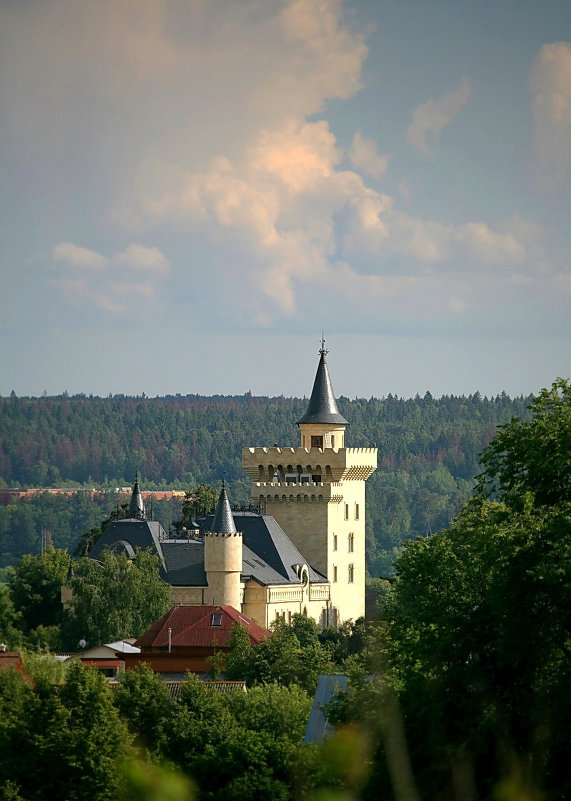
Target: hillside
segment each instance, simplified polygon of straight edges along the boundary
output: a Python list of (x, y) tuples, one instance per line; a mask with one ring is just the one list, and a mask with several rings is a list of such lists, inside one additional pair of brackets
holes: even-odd
[[(48, 486), (71, 484), (112, 488), (130, 483), (138, 470), (144, 489), (174, 488), (187, 489), (201, 482), (218, 483), (225, 475), (233, 502), (245, 502), (250, 488), (241, 466), (241, 448), (253, 445), (297, 445), (299, 434), (294, 422), (303, 414), (307, 401), (296, 398), (246, 396), (91, 397), (65, 396), (33, 398), (0, 398), (0, 486)], [(378, 446), (380, 467), (368, 482), (368, 562), (371, 575), (386, 575), (403, 539), (428, 534), (446, 526), (469, 496), (479, 467), (479, 454), (501, 424), (518, 415), (525, 419), (530, 398), (510, 398), (505, 394), (489, 399), (478, 395), (435, 399), (428, 393), (422, 398), (338, 399), (339, 410), (349, 421), (347, 446)], [(12, 564), (22, 553), (39, 551), (43, 531), (49, 531), (58, 546), (72, 548), (83, 531), (99, 522), (117, 502), (113, 491), (92, 498), (85, 492), (69, 499), (49, 497), (43, 494), (29, 501), (0, 509), (0, 565)], [(176, 502), (156, 503), (154, 514), (167, 527), (180, 511)]]

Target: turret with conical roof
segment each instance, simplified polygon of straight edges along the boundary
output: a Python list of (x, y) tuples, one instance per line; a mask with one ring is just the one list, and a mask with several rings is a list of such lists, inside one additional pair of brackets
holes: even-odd
[(307, 410), (297, 423), (301, 431), (301, 446), (310, 448), (317, 447), (322, 449), (331, 447), (335, 449), (344, 447), (345, 428), (349, 423), (339, 412), (332, 386), (326, 359), (327, 351), (325, 347), (325, 342), (322, 337), (321, 346), (319, 352), (320, 358)]
[(128, 517), (131, 519), (140, 519), (145, 520), (147, 517), (145, 506), (139, 487), (138, 478), (138, 473), (136, 473), (135, 480), (132, 492), (128, 513)]
[(297, 425), (306, 424), (335, 424), (348, 425), (348, 421), (339, 413), (331, 382), (326, 360), (326, 356), (328, 352), (325, 348), (325, 343), (323, 338), (319, 352), (320, 358), (308, 407), (304, 415), (297, 421)]
[(223, 482), (210, 532), (204, 535), (204, 565), (208, 586), (206, 593), (207, 601), (215, 605), (228, 605), (241, 610), (241, 587), (240, 578), (242, 567), (242, 534), (237, 531), (225, 486)]
[(225, 486), (224, 480), (217, 504), (210, 532), (221, 535), (227, 535), (236, 534), (237, 532), (228, 497)]

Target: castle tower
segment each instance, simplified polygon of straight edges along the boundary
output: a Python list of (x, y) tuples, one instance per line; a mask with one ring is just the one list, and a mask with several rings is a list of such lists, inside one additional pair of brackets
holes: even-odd
[(241, 591), (240, 576), (242, 568), (242, 534), (237, 531), (224, 484), (223, 483), (212, 525), (212, 531), (204, 535), (204, 565), (208, 586), (205, 595), (206, 604), (219, 605), (228, 605), (240, 611), (241, 607)]
[(365, 482), (377, 467), (377, 448), (346, 448), (345, 431), (348, 423), (338, 410), (332, 387), (326, 360), (327, 351), (322, 340), (319, 363), (307, 410), (297, 423), (301, 436), (300, 447), (253, 447), (243, 449), (242, 465), (253, 481), (251, 493), (277, 521), (312, 566), (330, 581), (329, 609), (325, 610), (324, 618), (338, 623), (363, 616), (365, 611)]

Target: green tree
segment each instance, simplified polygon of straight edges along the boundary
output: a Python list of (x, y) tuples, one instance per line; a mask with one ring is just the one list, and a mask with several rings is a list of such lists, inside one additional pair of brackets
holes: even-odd
[(188, 490), (185, 495), (182, 505), (182, 518), (174, 523), (175, 528), (179, 533), (184, 528), (193, 528), (193, 521), (198, 517), (203, 517), (214, 510), (218, 499), (219, 491), (212, 485), (202, 482), (194, 489)]
[[(236, 625), (232, 631), (232, 650), (226, 659), (225, 674), (228, 679), (243, 680), (250, 686), (260, 684), (276, 682), (280, 685), (298, 684), (310, 693), (314, 692), (320, 674), (327, 671), (330, 660), (329, 648), (322, 646), (317, 635), (317, 628), (313, 622), (308, 623), (303, 616), (294, 616), (293, 626), (280, 622), (272, 625), (272, 636), (254, 646), (250, 645), (249, 639), (246, 631)], [(298, 634), (305, 643), (302, 648)]]
[(166, 685), (152, 670), (147, 664), (143, 663), (134, 669), (124, 672), (120, 678), (120, 683), (114, 693), (114, 702), (121, 715), (128, 723), (130, 729), (140, 743), (152, 753), (160, 756), (165, 743), (167, 730), (172, 712), (172, 705)]
[(407, 542), (396, 564), (397, 579), (383, 606), (390, 623), (390, 653), (403, 689), (401, 697), (411, 734), (414, 763), (433, 794), (453, 781), (454, 771), (471, 768), (475, 793), (487, 796), (502, 778), (517, 782), (518, 792), (536, 792), (542, 787), (550, 797), (563, 796), (569, 789), (565, 749), (571, 735), (569, 697), (571, 636), (570, 595), (571, 535), (570, 461), (571, 401), (568, 384), (560, 380), (531, 403), (531, 421), (511, 420), (485, 450), (477, 495), (441, 535)]
[(500, 428), (499, 433), (484, 451), (481, 459), (484, 469), (478, 478), (478, 493), (485, 497), (495, 496), (509, 504), (521, 507), (525, 495), (530, 493), (536, 505), (553, 505), (560, 502), (571, 501), (571, 386), (569, 381), (559, 378), (552, 385), (551, 389), (543, 389), (530, 405), (532, 419), (524, 423), (518, 417)]
[(158, 557), (146, 551), (137, 551), (131, 560), (125, 553), (119, 554), (107, 550), (103, 553), (101, 562), (86, 558), (79, 560), (76, 574), (71, 581), (73, 596), (64, 619), (64, 635), (69, 647), (76, 648), (79, 640), (83, 639), (91, 646), (124, 638), (140, 636), (147, 628), (167, 611), (170, 605), (170, 587), (160, 579)]
[(9, 592), (15, 610), (20, 613), (25, 631), (29, 632), (39, 626), (58, 626), (62, 619), (61, 588), (65, 581), (70, 565), (70, 558), (64, 550), (48, 548), (41, 554), (33, 556), (26, 553), (14, 570), (9, 585)]
[(22, 634), (19, 630), (19, 625), (21, 621), (20, 616), (15, 610), (10, 596), (7, 587), (0, 585), (0, 642), (2, 642), (7, 646), (8, 650), (13, 650), (19, 645), (22, 639)]
[[(3, 758), (0, 762), (0, 783), (9, 783), (28, 801), (41, 801), (47, 797), (56, 801), (83, 801), (86, 797), (98, 801), (113, 801), (117, 798), (121, 783), (121, 768), (124, 758), (130, 754), (130, 738), (112, 703), (110, 691), (104, 679), (98, 672), (75, 663), (69, 670), (66, 684), (61, 688), (42, 681), (38, 682), (36, 689), (25, 688), (20, 680), (12, 676), (7, 680), (9, 694), (0, 692), (1, 720), (7, 722), (0, 725)], [(0, 686), (6, 681), (1, 675)]]

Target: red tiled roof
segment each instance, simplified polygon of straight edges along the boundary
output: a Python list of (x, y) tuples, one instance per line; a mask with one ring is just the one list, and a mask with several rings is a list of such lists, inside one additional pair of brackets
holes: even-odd
[[(171, 644), (173, 648), (224, 646), (229, 646), (232, 627), (237, 624), (248, 630), (251, 645), (255, 645), (270, 636), (270, 632), (265, 629), (230, 606), (174, 606), (134, 643), (141, 648), (167, 648), (169, 642), (168, 629), (171, 628)], [(214, 615), (220, 615), (220, 625), (212, 625)]]
[(22, 661), (21, 656), (18, 652), (0, 652), (0, 670), (7, 669), (11, 667), (15, 669), (23, 672), (23, 665)]

